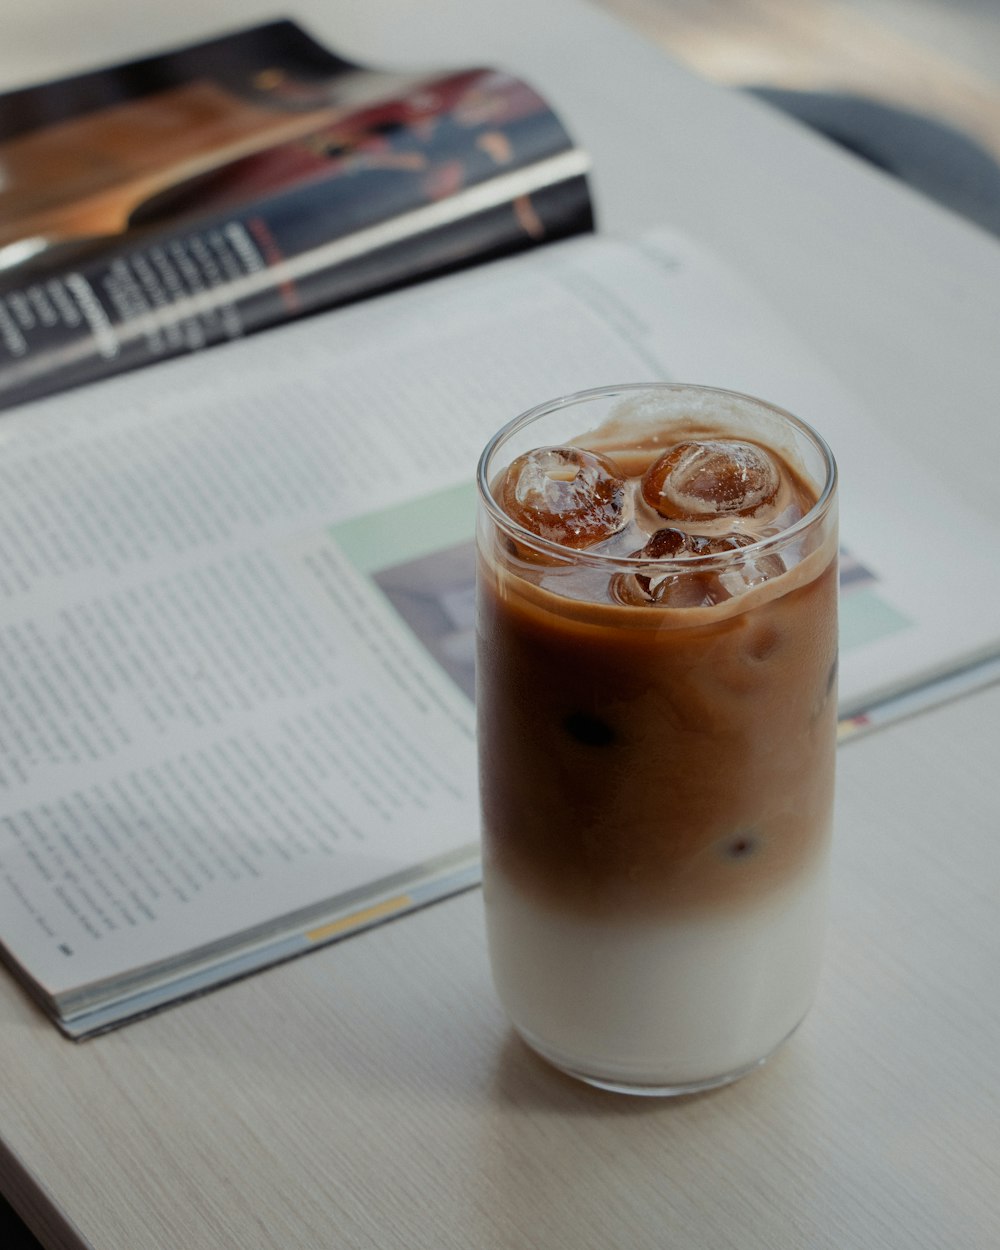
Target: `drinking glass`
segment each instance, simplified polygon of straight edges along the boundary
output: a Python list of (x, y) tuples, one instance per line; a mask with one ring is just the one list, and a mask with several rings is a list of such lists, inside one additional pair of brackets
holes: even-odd
[(802, 421), (770, 403), (734, 392), (679, 384), (633, 384), (580, 392), (534, 407), (498, 431), (481, 456), (478, 478), (477, 702), (485, 911), (492, 975), (500, 1000), (521, 1037), (553, 1065), (594, 1085), (630, 1093), (679, 1094), (729, 1083), (759, 1065), (797, 1028), (815, 995), (823, 944), (836, 737), (837, 565), (836, 465), (824, 440)]

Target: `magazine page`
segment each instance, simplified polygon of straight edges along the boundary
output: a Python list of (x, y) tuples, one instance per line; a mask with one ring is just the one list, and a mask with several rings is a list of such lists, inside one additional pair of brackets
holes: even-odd
[(0, 97), (0, 408), (226, 340), (408, 282), (591, 229), (586, 160), (537, 91), (509, 75), (485, 68), (406, 75), (353, 65), (326, 51), (291, 22), (280, 22), (142, 61)]
[(475, 271), (164, 366), (156, 389), (136, 373), (10, 414), (0, 426), (0, 550), (4, 550), (0, 634), (8, 685), (0, 712), (0, 914), (5, 948), (54, 996), (201, 948), (474, 842), (477, 830), (471, 712), (473, 475), (477, 454), (492, 429), (539, 394), (646, 368), (614, 322), (582, 303), (558, 272), (514, 265)]
[[(10, 414), (0, 426), (0, 941), (45, 994), (63, 996), (137, 973), (181, 983), (184, 960), (200, 964), (202, 986), (233, 968), (234, 934), (259, 943), (282, 917), (302, 918), (302, 950), (347, 931), (320, 921), (348, 894), (357, 908), (413, 868), (474, 849), (477, 821), (472, 727), (474, 470), (479, 451), (493, 430), (540, 399), (618, 380), (689, 380), (759, 392), (817, 423), (841, 459), (845, 547), (843, 691), (856, 704), (890, 682), (897, 689), (997, 643), (998, 579), (966, 571), (957, 552), (946, 566), (911, 517), (914, 499), (955, 510), (918, 468), (883, 446), (843, 393), (728, 271), (687, 242), (662, 233), (634, 243), (588, 237), (388, 296), (163, 366), (155, 389), (144, 374), (125, 376)], [(887, 456), (894, 457), (893, 498), (884, 497)], [(932, 599), (940, 589), (951, 628)]]
[[(878, 412), (867, 411), (851, 392), (850, 380), (833, 375), (738, 274), (692, 242), (659, 231), (628, 247), (647, 260), (647, 270), (666, 273), (670, 288), (657, 299), (637, 269), (630, 276), (629, 301), (642, 300), (644, 321), (635, 331), (662, 360), (673, 380), (707, 382), (765, 397), (815, 426), (831, 445), (839, 467), (841, 567), (839, 704), (844, 732), (880, 718), (873, 710), (907, 691), (892, 713), (901, 715), (921, 705), (913, 690), (920, 686), (928, 699), (940, 699), (1000, 675), (982, 662), (1000, 655), (1000, 563), (985, 569), (954, 542), (955, 533), (976, 533), (978, 544), (1000, 542), (998, 522), (946, 490), (914, 448), (900, 445), (881, 432)], [(624, 300), (623, 287), (613, 285), (620, 261), (594, 254), (595, 274)]]

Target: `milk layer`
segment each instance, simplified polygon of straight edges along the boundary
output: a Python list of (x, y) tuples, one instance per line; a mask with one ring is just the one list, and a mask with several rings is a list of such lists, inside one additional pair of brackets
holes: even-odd
[(804, 1018), (814, 995), (821, 959), (826, 916), (825, 865), (820, 861), (792, 883), (752, 905), (682, 914), (670, 921), (587, 920), (534, 901), (497, 870), (487, 870), (484, 891), (492, 972), (498, 995), (517, 1030), (554, 1064), (576, 1074), (623, 1085), (669, 1087), (711, 1082), (756, 1064), (778, 1046)]

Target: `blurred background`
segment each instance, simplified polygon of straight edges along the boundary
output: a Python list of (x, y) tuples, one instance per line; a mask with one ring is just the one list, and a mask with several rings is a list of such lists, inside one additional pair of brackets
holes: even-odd
[(597, 0), (600, 5), (708, 79), (750, 90), (857, 154), (1000, 236), (1000, 0)]

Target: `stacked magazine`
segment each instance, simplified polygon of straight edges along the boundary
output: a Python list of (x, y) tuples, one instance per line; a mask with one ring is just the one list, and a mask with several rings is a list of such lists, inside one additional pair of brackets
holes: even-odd
[[(843, 540), (841, 697), (845, 731), (991, 676), (1000, 647), (1000, 569), (974, 568), (948, 536), (974, 522), (827, 374), (735, 272), (667, 228), (631, 241), (591, 234), (584, 161), (531, 89), (487, 70), (412, 81), (405, 87), (315, 51), (294, 73), (261, 55), (248, 90), (225, 77), (229, 166), (198, 141), (178, 163), (185, 176), (170, 188), (154, 177), (139, 200), (122, 189), (79, 216), (46, 185), (22, 190), (19, 235), (7, 234), (3, 311), (7, 411), (0, 422), (0, 940), (7, 965), (70, 1037), (89, 1035), (475, 884), (478, 872), (473, 698), (475, 465), (488, 436), (519, 411), (558, 394), (620, 381), (681, 380), (751, 391), (794, 411), (821, 429), (840, 460)], [(6, 144), (60, 142), (132, 103), (111, 98), (98, 75), (68, 117), (60, 93)], [(253, 92), (281, 94), (278, 144), (246, 152), (264, 105)], [(379, 121), (340, 147), (331, 173), (330, 134), (355, 107)], [(320, 153), (321, 173), (282, 181), (304, 146)], [(273, 190), (251, 207), (242, 198), (251, 171)], [(232, 280), (209, 284), (206, 255), (222, 272), (228, 246)], [(274, 48), (306, 38), (282, 23)], [(339, 206), (317, 239), (315, 213)], [(461, 139), (461, 158), (434, 155)], [(190, 49), (199, 83), (212, 78)]]

